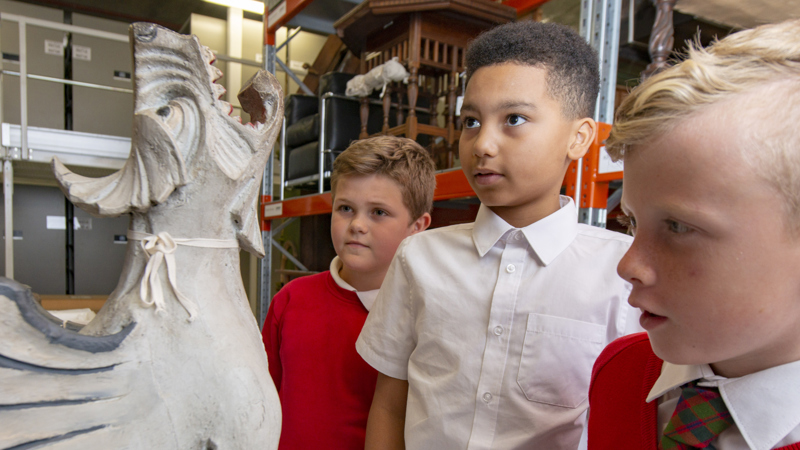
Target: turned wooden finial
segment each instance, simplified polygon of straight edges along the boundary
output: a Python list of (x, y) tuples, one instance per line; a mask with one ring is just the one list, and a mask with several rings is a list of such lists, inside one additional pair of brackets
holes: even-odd
[(643, 80), (669, 66), (667, 62), (674, 45), (673, 9), (677, 0), (655, 0), (656, 10), (656, 16), (649, 42), (649, 53), (651, 57), (651, 62), (642, 73)]

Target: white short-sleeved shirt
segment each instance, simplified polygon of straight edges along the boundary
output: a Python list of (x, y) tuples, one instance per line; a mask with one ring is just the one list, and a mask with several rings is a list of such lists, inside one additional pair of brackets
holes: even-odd
[(585, 417), (592, 364), (606, 344), (620, 336), (639, 331), (638, 312), (626, 303), (631, 287), (616, 274), (616, 266), (630, 245), (631, 237), (578, 223), (573, 200), (562, 196), (560, 210), (525, 228), (515, 229), (486, 207), (481, 205), (475, 222), (427, 231), (409, 237), (401, 243), (355, 347), (365, 360), (382, 373), (410, 382), (404, 436), (408, 449), (514, 449), (519, 448), (576, 449)]

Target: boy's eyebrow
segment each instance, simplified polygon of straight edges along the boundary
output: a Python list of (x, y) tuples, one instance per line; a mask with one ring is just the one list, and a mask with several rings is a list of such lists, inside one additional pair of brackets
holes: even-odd
[[(494, 111), (498, 111), (512, 109), (538, 109), (536, 104), (529, 102), (517, 100), (509, 100), (497, 104), (492, 106)], [(479, 108), (470, 102), (464, 102), (460, 110), (463, 111), (476, 112)]]
[[(380, 201), (370, 201), (365, 204), (369, 207), (377, 207), (385, 209), (389, 209), (392, 205), (388, 202)], [(356, 203), (346, 197), (341, 197), (337, 196), (335, 203)]]
[(533, 109), (537, 109), (537, 106), (533, 103), (524, 101), (516, 100), (511, 100), (499, 104), (496, 109), (500, 110), (507, 109), (524, 108)]

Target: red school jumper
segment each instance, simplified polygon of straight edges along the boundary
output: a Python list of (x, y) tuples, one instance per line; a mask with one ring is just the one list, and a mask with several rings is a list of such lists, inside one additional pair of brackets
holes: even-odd
[[(660, 436), (657, 430), (657, 399), (649, 403), (645, 401), (650, 391), (660, 375), (663, 362), (653, 353), (647, 333), (638, 333), (616, 339), (605, 348), (596, 361), (593, 370), (589, 394), (588, 450), (657, 450)], [(796, 443), (777, 450), (800, 450), (800, 443)]]
[(276, 294), (269, 308), (262, 334), (267, 353), (270, 373), (275, 383), (281, 402), (283, 418), (279, 450), (336, 449), (363, 449), (367, 419), (373, 396), (378, 372), (367, 364), (356, 351), (355, 345), (368, 313), (355, 292), (345, 290), (337, 285), (329, 271), (296, 279), (289, 283)]

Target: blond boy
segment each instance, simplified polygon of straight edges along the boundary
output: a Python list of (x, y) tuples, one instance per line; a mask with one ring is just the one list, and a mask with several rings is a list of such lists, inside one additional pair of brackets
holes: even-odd
[(641, 323), (648, 332), (612, 342), (596, 362), (590, 396), (588, 449), (657, 449), (714, 448), (718, 450), (800, 448), (800, 276), (800, 112), (800, 20), (738, 32), (706, 48), (691, 48), (688, 59), (643, 82), (621, 105), (607, 146), (613, 157), (625, 159), (623, 209), (630, 218), (635, 240), (617, 270), (633, 287), (629, 302), (643, 311)]
[(355, 350), (355, 342), (399, 243), (406, 237), (424, 230), (429, 226), (435, 182), (434, 165), (428, 153), (411, 139), (383, 136), (355, 142), (335, 160), (331, 181), (333, 206), (331, 222), (331, 237), (337, 255), (331, 263), (330, 271), (293, 280), (278, 292), (270, 306), (263, 330), (263, 337), (268, 356), (270, 371), (279, 393), (284, 416), (279, 449), (363, 449), (367, 417), (373, 395), (377, 373), (362, 360)]
[(474, 223), (442, 228), (410, 237), (400, 245), (376, 304), (356, 345), (363, 358), (380, 372), (368, 425), (367, 448), (452, 449), (574, 449), (578, 444), (585, 411), (592, 363), (607, 343), (638, 328), (638, 312), (626, 304), (630, 287), (613, 270), (630, 243), (630, 237), (577, 223), (577, 211), (571, 199), (558, 195), (569, 162), (582, 156), (594, 140), (597, 125), (591, 118), (599, 84), (597, 56), (583, 39), (563, 25), (519, 22), (498, 27), (474, 40), (467, 52), (467, 84), (462, 113), (463, 126), (459, 146), (462, 169), (482, 204)]

